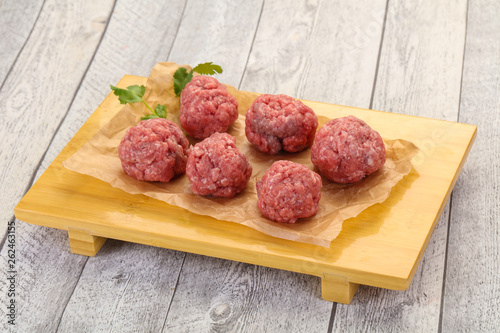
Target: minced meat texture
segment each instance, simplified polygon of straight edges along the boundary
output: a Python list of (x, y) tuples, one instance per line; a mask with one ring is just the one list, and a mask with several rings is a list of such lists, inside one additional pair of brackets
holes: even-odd
[(252, 168), (247, 157), (241, 153), (236, 145), (236, 138), (226, 133), (216, 133), (198, 143), (192, 148), (189, 154), (186, 172), (187, 177), (190, 180), (192, 192), (199, 195), (211, 195), (215, 197), (223, 197), (230, 198), (241, 192), (246, 187), (252, 172)]
[(311, 161), (326, 178), (338, 183), (353, 183), (358, 181), (378, 170), (384, 165), (386, 158), (385, 147), (382, 139), (379, 133), (374, 130), (363, 121), (353, 116), (350, 116), (331, 120), (321, 127), (316, 136), (311, 151)]
[(313, 110), (298, 100), (286, 95), (277, 95), (263, 94), (256, 98), (247, 112), (245, 122), (245, 132), (248, 140), (258, 148), (262, 152), (272, 155), (276, 154), (282, 149), (288, 152), (298, 152), (310, 147), (313, 142), (316, 129), (318, 125), (318, 119)]
[(320, 175), (312, 171), (305, 166), (297, 163), (285, 160), (275, 162), (257, 183), (258, 207), (264, 216), (276, 222), (295, 223), (297, 219), (309, 217), (315, 215), (318, 210), (318, 206), (321, 196), (322, 181)]
[(137, 125), (130, 128), (123, 137), (118, 148), (118, 153), (123, 169), (129, 176), (142, 181), (153, 181), (168, 182), (175, 176), (185, 172), (189, 142), (178, 126), (174, 123), (163, 118), (155, 118), (142, 121)]
[(234, 96), (230, 95), (224, 85), (220, 83), (215, 78), (200, 75), (193, 78), (185, 87), (181, 92), (180, 101), (180, 113), (179, 120), (182, 127), (189, 135), (197, 139), (204, 139), (217, 132), (226, 132), (228, 128), (238, 117), (238, 103)]

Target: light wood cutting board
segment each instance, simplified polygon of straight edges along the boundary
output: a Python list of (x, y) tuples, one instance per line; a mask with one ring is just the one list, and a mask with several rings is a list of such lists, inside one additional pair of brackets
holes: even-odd
[[(110, 238), (179, 250), (314, 275), (321, 277), (323, 299), (349, 304), (359, 284), (399, 290), (408, 288), (438, 220), (456, 182), (476, 135), (476, 127), (471, 125), (309, 101), (302, 101), (321, 115), (331, 118), (353, 115), (365, 120), (386, 139), (404, 139), (412, 142), (420, 148), (420, 152), (413, 160), (414, 168), (392, 191), (385, 203), (373, 205), (356, 217), (345, 221), (341, 232), (329, 248), (274, 238), (242, 225), (192, 213), (146, 196), (129, 194), (97, 179), (65, 169), (61, 164), (85, 143), (121, 109), (118, 99), (110, 93), (107, 97), (17, 205), (15, 209), (16, 218), (26, 222), (68, 231), (71, 252), (91, 256), (96, 254), (106, 238)], [(122, 87), (145, 83), (146, 77), (125, 76), (116, 86)]]

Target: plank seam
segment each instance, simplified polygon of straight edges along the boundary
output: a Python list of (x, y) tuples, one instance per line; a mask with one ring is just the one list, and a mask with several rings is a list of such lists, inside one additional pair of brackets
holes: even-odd
[(334, 332), (333, 331), (333, 326), (335, 319), (337, 303), (334, 302), (332, 305), (331, 315), (329, 321), (327, 332), (330, 333)]
[(469, 1), (470, 0), (467, 0), (466, 9), (465, 22), (464, 43), (463, 54), (462, 65), (461, 76), (459, 93), (458, 108), (458, 112), (456, 121), (458, 122), (460, 118), (461, 104), (462, 95), (463, 81), (464, 76), (465, 60), (467, 41), (468, 21)]
[(74, 288), (73, 289), (66, 302), (59, 318), (56, 328), (55, 332), (59, 332), (59, 328), (63, 317), (70, 300), (71, 300), (72, 297), (80, 280), (87, 262), (88, 262), (89, 257), (86, 257), (84, 264), (83, 264), (81, 269), (77, 280)]
[[(10, 75), (11, 71), (15, 66), (21, 53), (22, 53), (33, 32), (45, 5), (46, 0), (44, 0), (41, 6), (34, 23), (25, 41), (19, 51), (14, 61), (8, 71), (5, 77), (0, 86), (0, 92), (3, 88), (5, 83)], [(26, 194), (29, 189), (32, 185), (33, 181), (37, 171), (40, 166), (41, 162), (36, 166), (33, 175), (28, 183), (28, 187), (25, 189), (24, 194)], [(0, 251), (2, 251), (8, 234), (6, 229), (0, 241)], [(14, 214), (9, 222), (15, 221), (16, 219)], [(45, 152), (42, 158), (42, 160), (44, 155), (45, 157)]]
[[(450, 195), (450, 203), (448, 221), (446, 242), (445, 251), (445, 259), (444, 264), (442, 284), (441, 297), (439, 318), (438, 325), (438, 332), (442, 332), (443, 328), (443, 316), (445, 299), (445, 295), (447, 272), (447, 267), (449, 247), (449, 241), (451, 226), (453, 206), (453, 191)], [(457, 123), (460, 118), (461, 104), (464, 72), (467, 41), (469, 2), (469, 0), (467, 0), (466, 6), (465, 21), (464, 43), (461, 75), (458, 106), (457, 119)]]
[(372, 90), (368, 109), (373, 109), (373, 104), (376, 87), (377, 83), (378, 71), (379, 71), (381, 55), (383, 46), (385, 31), (387, 19), (387, 15), (389, 6), (389, 0), (387, 0), (386, 5), (384, 16), (383, 26), (382, 27), (380, 43), (379, 50), (377, 57), (377, 62), (374, 75), (374, 78)]
[(176, 292), (177, 291), (180, 278), (182, 271), (187, 255), (186, 251), (185, 253), (184, 251), (184, 255), (182, 263), (180, 267), (176, 281), (172, 295), (166, 312), (164, 321), (161, 332), (164, 332), (168, 317)]
[(95, 56), (99, 49), (103, 39), (105, 35), (112, 17), (116, 4), (116, 0), (115, 0), (111, 9), (110, 14), (107, 21), (106, 26), (102, 34), (98, 44), (80, 81), (71, 100), (71, 101), (64, 116), (59, 123), (52, 136), (50, 140), (33, 173), (24, 192), (25, 195), (33, 184), (35, 180), (36, 175), (40, 168), (46, 156), (49, 149), (62, 125), (66, 119), (68, 114), (72, 107), (78, 93), (87, 74), (89, 69), (95, 58)]
[(249, 52), (247, 58), (243, 72), (243, 74), (238, 85), (238, 90), (242, 89), (241, 88), (241, 85), (245, 76), (251, 53), (252, 53), (253, 48), (257, 33), (259, 29), (261, 19), (263, 11), (264, 6), (265, 4), (265, 0), (263, 0), (262, 3), (256, 27)]
[[(86, 77), (86, 75), (92, 63), (105, 35), (112, 17), (116, 4), (116, 0), (115, 0), (111, 9), (110, 14), (107, 21), (106, 26), (102, 34), (98, 44), (80, 81), (77, 87), (69, 105), (64, 116), (59, 123), (54, 132), (46, 148), (39, 161), (35, 167), (33, 172), (23, 193), (23, 197), (27, 193), (34, 183), (37, 173), (40, 169), (49, 149), (53, 142), (59, 130), (67, 117), (67, 116)], [(7, 232), (6, 230), (0, 242), (0, 250), (2, 250), (7, 236)], [(15, 214), (12, 218), (15, 219)], [(14, 65), (10, 68), (14, 67)]]
[(12, 70), (15, 66), (21, 53), (22, 53), (27, 43), (30, 39), (35, 27), (37, 24), (42, 11), (45, 5), (46, 0), (44, 0), (42, 4), (35, 20), (30, 31), (23, 44), (16, 56), (13, 62), (5, 76), (0, 86), (0, 92), (3, 88), (5, 83), (10, 75)]
[(182, 11), (181, 14), (178, 25), (177, 26), (176, 34), (175, 35), (171, 45), (166, 60), (170, 59), (171, 52), (176, 41), (180, 27), (182, 23), (184, 17), (185, 9), (186, 9), (188, 0), (187, 0), (184, 2), (184, 6)]
[(131, 280), (133, 276), (133, 274), (130, 274), (123, 289), (119, 299), (113, 311), (113, 313), (109, 322), (109, 328), (108, 332), (112, 332), (113, 328), (113, 323), (115, 319), (117, 311), (121, 306), (121, 305), (123, 302), (124, 295), (125, 295), (127, 291)]
[(448, 220), (446, 241), (445, 248), (445, 255), (443, 272), (442, 285), (441, 293), (440, 310), (438, 324), (438, 332), (442, 332), (442, 325), (444, 305), (444, 298), (446, 282), (447, 268), (447, 261), (448, 253), (449, 239), (451, 220), (452, 202), (453, 192), (450, 196), (449, 211)]
[[(87, 73), (89, 68), (93, 61), (109, 25), (116, 3), (114, 0), (113, 6), (110, 12), (107, 23), (100, 40), (92, 57), (77, 88), (65, 115), (62, 119), (55, 131), (45, 151), (41, 157), (32, 175), (24, 192), (25, 195), (33, 184), (37, 173), (40, 168), (42, 163), (45, 158), (48, 151), (54, 139), (71, 108), (73, 104), (77, 94)], [(56, 333), (58, 330), (68, 304), (72, 297), (80, 279), (88, 259), (88, 256), (81, 268), (77, 281), (70, 295), (67, 299), (56, 327)], [(39, 13), (30, 33), (29, 37), (30, 36), (35, 27), (45, 3), (45, 0), (42, 5)], [(0, 244), (0, 249), (3, 249), (5, 242), (6, 234), (5, 234)], [(6, 75), (6, 79), (8, 77), (12, 69), (17, 61), (18, 57), (16, 59)], [(22, 52), (26, 43), (24, 43), (18, 55)], [(0, 87), (0, 91), (5, 81), (5, 79)], [(26, 41), (30, 39), (28, 37)], [(15, 216), (12, 217), (15, 219)]]

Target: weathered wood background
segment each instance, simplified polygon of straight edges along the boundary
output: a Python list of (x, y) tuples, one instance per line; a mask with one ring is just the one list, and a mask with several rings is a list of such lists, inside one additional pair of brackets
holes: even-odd
[[(37, 332), (355, 332), (368, 331), (393, 332), (498, 332), (500, 325), (500, 233), (499, 229), (500, 185), (500, 2), (493, 0), (418, 1), (374, 0), (322, 0), (298, 1), (258, 0), (114, 1), (0, 0), (0, 236), (2, 240), (0, 271), (0, 331)], [(361, 286), (350, 306), (321, 300), (319, 278), (283, 271), (124, 242), (108, 240), (95, 258), (70, 254), (66, 232), (32, 225), (14, 219), (14, 206), (84, 122), (124, 74), (147, 76), (154, 63), (172, 60), (186, 65), (209, 61), (222, 65), (225, 71), (218, 80), (248, 91), (288, 94), (298, 98), (477, 124), (479, 135), (408, 291), (393, 291)], [(15, 327), (7, 324), (7, 225), (15, 222), (17, 275), (16, 288), (17, 315)]]

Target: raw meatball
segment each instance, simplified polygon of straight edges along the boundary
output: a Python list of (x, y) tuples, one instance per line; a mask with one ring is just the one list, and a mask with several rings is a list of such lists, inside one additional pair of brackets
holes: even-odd
[(142, 181), (152, 181), (169, 182), (174, 176), (185, 173), (189, 143), (186, 137), (176, 124), (163, 118), (155, 118), (142, 121), (137, 125), (130, 128), (122, 139), (118, 149), (118, 153), (123, 169), (129, 176)]
[(374, 130), (363, 121), (353, 116), (350, 116), (331, 120), (324, 125), (318, 132), (311, 150), (311, 158), (312, 162), (320, 171), (324, 175), (329, 179), (338, 183), (353, 183), (378, 170), (384, 165), (386, 159), (385, 148), (383, 141), (379, 133)]
[(180, 114), (179, 118), (181, 126), (188, 134), (197, 139), (204, 139), (217, 132), (225, 132), (228, 128), (238, 117), (238, 104), (235, 98), (227, 92), (226, 88), (214, 78), (207, 76), (196, 76), (187, 84), (181, 93), (180, 100)]
[(306, 106), (300, 101), (286, 95), (274, 95), (264, 94), (256, 98), (247, 112), (245, 123), (245, 132), (248, 140), (258, 148), (262, 152), (272, 155), (276, 154), (282, 149), (288, 152), (298, 152), (310, 147), (313, 142), (316, 129), (318, 125), (318, 118), (310, 107)]
[(191, 183), (191, 189), (193, 193), (200, 195), (211, 195), (215, 197), (224, 197), (229, 198), (233, 197), (244, 189), (248, 182), (252, 172), (252, 167), (249, 162), (247, 157), (240, 152), (236, 145), (236, 138), (226, 133), (216, 133), (195, 145), (190, 151), (187, 164), (186, 174)]
[(258, 206), (263, 215), (272, 220), (277, 222), (294, 223), (299, 218), (303, 218), (312, 216), (316, 214), (318, 210), (318, 206), (321, 196), (322, 181), (320, 175), (312, 171), (305, 166), (297, 163), (285, 160), (281, 160), (276, 162), (269, 168), (261, 179), (257, 182)]

